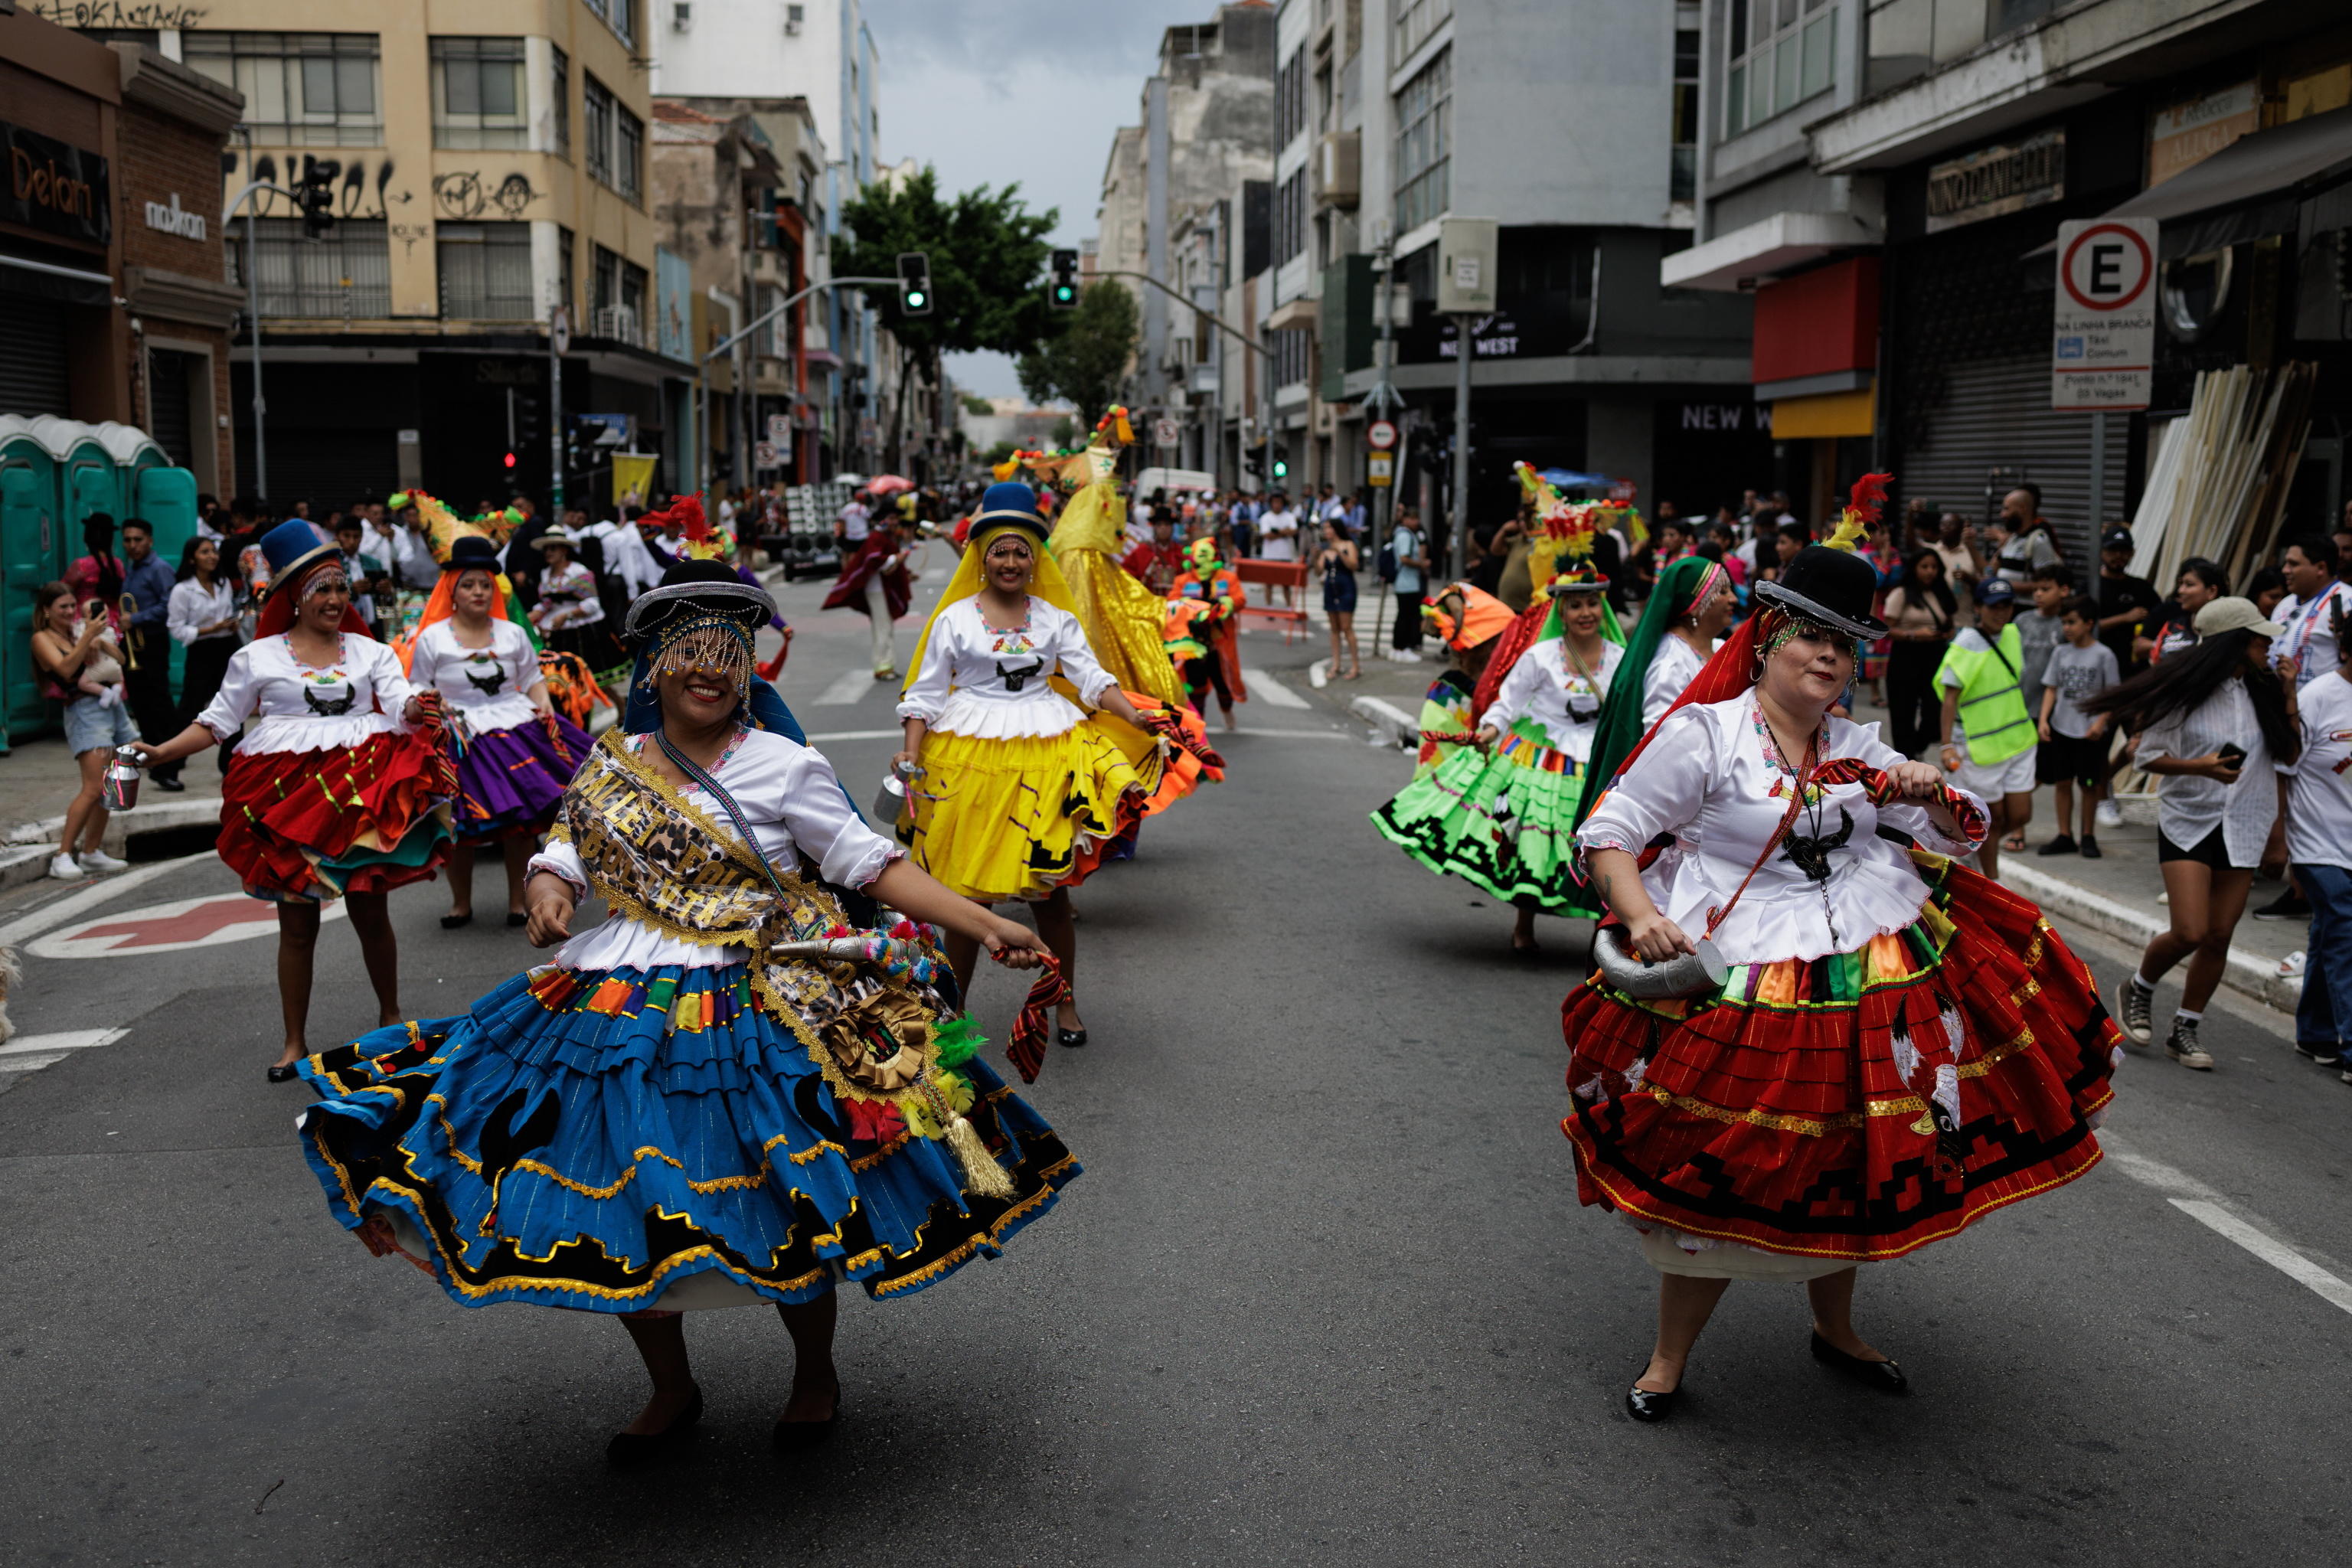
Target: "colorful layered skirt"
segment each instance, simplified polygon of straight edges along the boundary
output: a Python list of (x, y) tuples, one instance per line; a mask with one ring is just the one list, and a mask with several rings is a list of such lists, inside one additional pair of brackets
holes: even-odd
[(550, 725), (537, 721), (508, 728), (468, 733), (461, 743), (452, 734), (443, 742), (454, 752), (458, 791), (451, 804), (454, 831), (459, 842), (473, 843), (546, 830), (576, 769), (595, 743), (591, 736), (560, 714)]
[(1158, 783), (1148, 783), (1102, 725), (1087, 720), (1055, 735), (987, 739), (933, 730), (926, 740), (922, 759), (927, 773), (911, 786), (896, 831), (915, 862), (955, 892), (983, 902), (1045, 899), (1057, 888), (1079, 886), (1115, 841), (1132, 835)]
[(298, 752), (235, 752), (223, 782), (222, 827), (216, 850), (252, 896), (270, 900), (331, 900), (350, 892), (374, 893), (431, 878), (446, 856), (451, 834), (448, 807), (437, 797), (440, 761), (431, 742), (419, 734), (385, 732), (369, 736), (356, 745)]
[(1436, 872), (1457, 876), (1500, 900), (1556, 915), (1588, 916), (1598, 913), (1598, 903), (1578, 881), (1573, 871), (1575, 811), (1583, 787), (1583, 765), (1551, 747), (1540, 724), (1524, 719), (1486, 752), (1465, 744), (1423, 773), (1370, 816), (1375, 828), (1409, 856)]
[(1050, 1206), (1080, 1168), (1050, 1127), (976, 1058), (958, 1068), (949, 1095), (1012, 1177), (1013, 1195), (998, 1200), (964, 1192), (956, 1158), (940, 1141), (912, 1135), (894, 1107), (836, 1098), (805, 1045), (755, 1001), (746, 966), (593, 970), (541, 967), (508, 981), (462, 1016), (387, 1027), (302, 1063), (303, 1079), (321, 1096), (299, 1119), (305, 1153), (335, 1215), (348, 1228), (383, 1217), (402, 1247), (464, 1306), (515, 1301), (614, 1313), (809, 1300), (846, 1279), (879, 1299), (909, 1294), (987, 1255)]
[(1891, 1258), (1956, 1233), (1986, 1214), (2074, 1180), (2101, 1158), (2094, 1130), (2122, 1043), (2086, 969), (2026, 900), (1940, 856), (1912, 852), (1932, 894), (1915, 924), (1844, 954), (1734, 968), (1719, 999), (1640, 1002), (1592, 977), (1563, 1006), (1571, 1110), (1561, 1125), (1573, 1147), (1582, 1202), (1609, 1207), (1646, 1231), (1669, 1230), (1685, 1248), (1728, 1243), (1793, 1257), (1861, 1261)]

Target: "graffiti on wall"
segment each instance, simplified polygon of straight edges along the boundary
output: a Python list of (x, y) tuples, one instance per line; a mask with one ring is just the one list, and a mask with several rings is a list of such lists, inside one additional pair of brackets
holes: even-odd
[[(387, 155), (373, 162), (360, 157), (339, 159), (334, 216), (355, 219), (388, 218), (392, 204), (406, 204), (415, 200), (413, 192), (388, 190), (395, 174), (394, 161)], [(292, 189), (298, 186), (310, 155), (288, 153), (281, 166), (278, 155), (264, 152), (254, 158), (249, 178)], [(253, 210), (262, 216), (298, 216), (299, 210), (290, 199), (265, 189), (253, 196)]]
[(479, 218), (493, 207), (509, 219), (518, 219), (539, 195), (526, 176), (519, 172), (509, 174), (493, 188), (478, 171), (464, 171), (436, 175), (433, 184), (435, 196), (442, 216), (461, 220)]
[(121, 0), (36, 0), (28, 8), (36, 15), (55, 25), (74, 28), (100, 28), (134, 30), (190, 28), (199, 26), (210, 13), (207, 8), (167, 4), (124, 3)]

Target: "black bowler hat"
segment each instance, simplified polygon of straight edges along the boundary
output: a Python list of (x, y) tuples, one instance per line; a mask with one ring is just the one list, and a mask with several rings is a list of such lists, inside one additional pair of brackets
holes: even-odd
[(1887, 625), (1871, 613), (1877, 588), (1877, 573), (1869, 562), (1856, 554), (1814, 543), (1801, 549), (1778, 580), (1757, 584), (1756, 599), (1859, 638), (1875, 639), (1887, 634)]
[(452, 542), (446, 560), (441, 563), (443, 573), (458, 573), (469, 570), (482, 570), (496, 574), (501, 570), (499, 549), (486, 537), (471, 534), (459, 536)]

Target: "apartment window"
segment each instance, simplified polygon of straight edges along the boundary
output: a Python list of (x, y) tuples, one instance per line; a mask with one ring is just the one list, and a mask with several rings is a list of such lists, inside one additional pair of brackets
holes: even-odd
[(1726, 101), (1726, 134), (1738, 134), (1832, 86), (1837, 11), (1830, 0), (1730, 0)]
[(523, 40), (520, 38), (436, 37), (430, 40), (435, 146), (454, 149), (517, 149), (528, 146)]
[(572, 316), (574, 327), (579, 326), (574, 259), (576, 247), (575, 235), (569, 227), (558, 226), (558, 302)]
[(571, 151), (570, 86), (570, 64), (568, 55), (560, 47), (551, 47), (551, 87), (553, 149), (558, 154), (569, 157)]
[(1307, 84), (1306, 52), (1302, 47), (1278, 70), (1276, 79), (1276, 126), (1275, 143), (1278, 147), (1286, 144), (1306, 129), (1307, 114), (1306, 100)]
[(1273, 369), (1275, 384), (1277, 387), (1291, 385), (1309, 379), (1309, 333), (1299, 331), (1278, 331), (1270, 334), (1273, 340)]
[(1395, 95), (1394, 117), (1398, 129), (1395, 141), (1396, 227), (1400, 234), (1442, 215), (1450, 205), (1450, 47), (1439, 53)]
[(620, 258), (614, 253), (598, 245), (594, 249), (593, 282), (593, 310), (601, 321), (605, 312), (619, 304), (619, 278)]
[(1683, 202), (1695, 200), (1699, 93), (1700, 30), (1693, 28), (1678, 28), (1675, 35), (1671, 201)]
[(268, 33), (187, 30), (182, 34), (184, 64), (245, 96), (245, 117), (258, 142), (285, 146), (379, 146), (384, 142), (378, 89), (379, 43), (375, 35)]
[(514, 321), (536, 319), (537, 311), (533, 293), (530, 224), (518, 222), (442, 224), (436, 225), (436, 254), (442, 317), (454, 320)]
[(620, 303), (635, 321), (642, 322), (646, 316), (649, 289), (649, 276), (646, 268), (622, 259), (619, 268), (619, 287)]
[(635, 0), (583, 0), (588, 8), (601, 18), (625, 42), (634, 43), (635, 36)]
[(624, 198), (635, 203), (641, 200), (641, 175), (643, 162), (644, 125), (637, 117), (616, 104), (614, 109), (614, 138), (613, 163), (614, 175), (614, 187)]
[(1454, 0), (1402, 0), (1396, 10), (1394, 64), (1401, 65), (1454, 13)]
[(1286, 262), (1305, 251), (1307, 240), (1307, 206), (1306, 171), (1302, 168), (1278, 185), (1276, 194), (1276, 234), (1277, 264)]
[[(391, 315), (388, 227), (383, 220), (338, 219), (326, 236), (314, 241), (304, 237), (299, 218), (258, 219), (255, 246), (260, 313), (266, 317), (310, 319), (378, 319)], [(231, 280), (240, 289), (247, 287), (244, 262), (245, 219), (240, 219), (225, 237)]]
[(586, 169), (592, 178), (609, 186), (613, 184), (612, 153), (614, 119), (617, 108), (609, 91), (593, 76), (583, 74), (583, 128), (586, 150)]

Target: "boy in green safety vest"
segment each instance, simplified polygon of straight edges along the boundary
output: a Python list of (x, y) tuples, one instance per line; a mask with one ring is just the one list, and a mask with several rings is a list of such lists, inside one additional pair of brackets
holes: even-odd
[(1979, 624), (1959, 633), (1948, 647), (1935, 680), (1942, 691), (1940, 766), (1957, 774), (1956, 784), (1979, 795), (1988, 809), (1991, 823), (1978, 858), (1986, 876), (1997, 876), (1999, 850), (2006, 838), (2011, 848), (2022, 847), (2022, 833), (2030, 821), (2036, 779), (2036, 726), (2026, 708), (2021, 686), (2022, 640), (2012, 622), (2016, 595), (2009, 581), (1989, 576), (1974, 587)]

